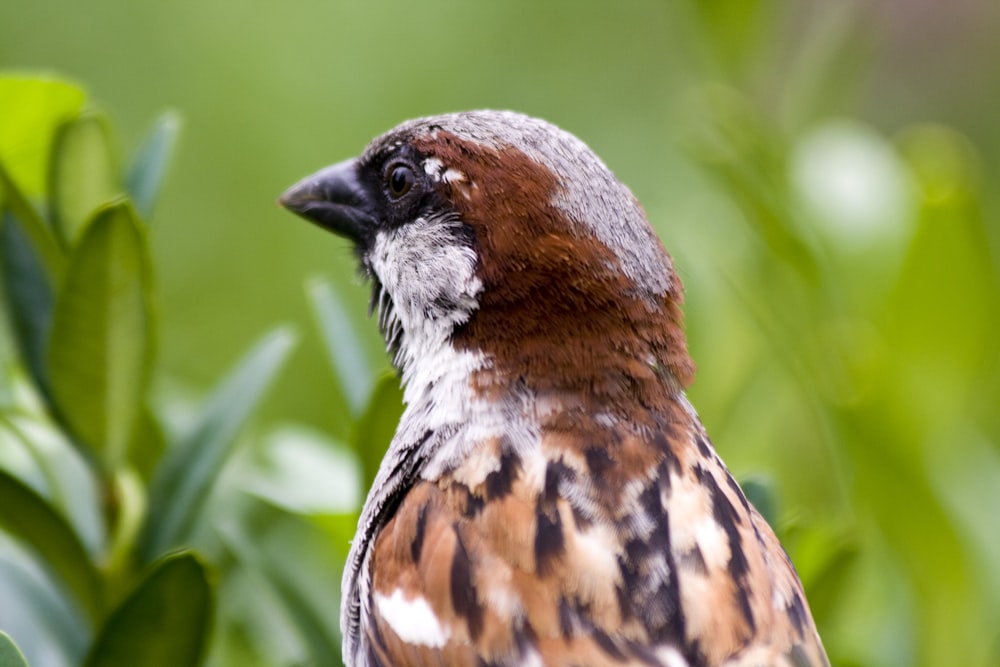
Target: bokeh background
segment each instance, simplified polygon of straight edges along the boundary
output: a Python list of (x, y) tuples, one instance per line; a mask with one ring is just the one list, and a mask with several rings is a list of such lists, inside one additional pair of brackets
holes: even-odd
[[(686, 286), (689, 342), (701, 372), (690, 394), (724, 459), (767, 508), (803, 576), (834, 665), (1000, 665), (1000, 96), (1000, 5), (990, 0), (633, 0), (617, 3), (572, 1), (500, 3), (183, 0), (168, 2), (33, 0), (0, 7), (0, 68), (57, 74), (78, 81), (117, 124), (121, 154), (128, 154), (160, 111), (175, 108), (184, 121), (179, 150), (151, 227), (160, 320), (158, 385), (170, 397), (203, 391), (263, 331), (283, 321), (295, 325), (301, 342), (256, 421), (264, 430), (306, 426), (336, 444), (354, 438), (348, 391), (331, 370), (305, 285), (324, 276), (345, 306), (370, 367), (388, 368), (348, 246), (276, 208), (276, 195), (299, 177), (360, 151), (369, 139), (408, 117), (469, 108), (511, 108), (543, 117), (582, 137), (635, 192), (675, 260)], [(221, 620), (218, 627), (243, 639), (213, 654), (218, 664), (307, 664), (294, 622), (265, 625), (273, 636), (262, 654), (254, 635), (265, 626)], [(300, 553), (287, 553), (287, 567), (307, 573), (340, 566)], [(246, 604), (256, 599), (253, 576), (232, 582), (225, 594)], [(336, 632), (336, 571), (322, 581), (330, 590), (329, 632)]]

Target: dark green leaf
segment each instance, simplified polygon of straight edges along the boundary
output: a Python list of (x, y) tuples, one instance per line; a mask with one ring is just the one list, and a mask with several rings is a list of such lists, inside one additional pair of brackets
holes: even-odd
[(288, 329), (279, 329), (263, 339), (219, 385), (208, 400), (191, 435), (170, 450), (156, 471), (150, 493), (150, 509), (139, 553), (145, 562), (151, 560), (167, 549), (183, 543), (202, 511), (203, 506), (222, 467), (232, 450), (238, 432), (253, 412), (284, 362), (295, 340), (294, 334)]
[(0, 630), (0, 667), (28, 667), (28, 663), (11, 637)]
[(0, 192), (3, 208), (11, 212), (22, 225), (23, 231), (30, 241), (50, 280), (57, 283), (61, 278), (65, 267), (65, 258), (62, 251), (45, 222), (32, 207), (5, 169), (3, 164), (0, 164)]
[(51, 283), (19, 221), (11, 211), (5, 209), (2, 213), (3, 218), (0, 224), (0, 270), (5, 291), (4, 300), (9, 311), (17, 345), (23, 360), (40, 392), (46, 396), (50, 396), (45, 355), (51, 322), (54, 297)]
[(86, 667), (174, 667), (180, 665), (195, 667), (202, 663), (210, 632), (214, 605), (213, 590), (205, 566), (192, 553), (180, 553), (159, 561), (131, 595), (114, 611), (98, 635), (85, 663)]
[(140, 215), (147, 220), (152, 213), (172, 156), (181, 125), (179, 115), (173, 112), (166, 112), (156, 120), (150, 132), (131, 163), (126, 178), (126, 188)]
[(352, 325), (353, 319), (329, 283), (323, 280), (314, 280), (308, 284), (307, 289), (314, 314), (319, 324), (328, 357), (352, 412), (355, 416), (361, 413), (370, 397), (372, 389), (373, 369), (368, 361), (364, 347)]
[(85, 224), (99, 207), (110, 202), (121, 193), (112, 152), (110, 130), (104, 116), (93, 113), (89, 113), (63, 123), (58, 130), (53, 144), (49, 170), (49, 206), (53, 221), (64, 243), (69, 246), (74, 245)]
[(385, 375), (378, 382), (368, 405), (357, 425), (357, 434), (355, 440), (355, 448), (362, 463), (365, 480), (365, 488), (370, 488), (382, 459), (394, 435), (400, 418), (403, 412), (403, 393), (399, 378), (394, 375)]
[(7, 532), (29, 545), (39, 558), (39, 562), (55, 576), (73, 595), (79, 608), (94, 622), (99, 618), (101, 607), (100, 580), (83, 545), (66, 520), (51, 507), (45, 500), (6, 471), (0, 470), (0, 526)]
[(49, 345), (49, 379), (59, 415), (67, 424), (72, 433), (97, 452), (111, 468), (124, 462), (133, 426), (138, 415), (145, 388), (152, 347), (149, 305), (150, 261), (143, 234), (131, 208), (124, 202), (101, 210), (88, 227), (73, 254), (62, 289), (57, 296)]

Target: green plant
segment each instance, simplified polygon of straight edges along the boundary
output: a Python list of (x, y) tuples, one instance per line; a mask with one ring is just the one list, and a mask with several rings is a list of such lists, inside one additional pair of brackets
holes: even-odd
[[(156, 388), (156, 291), (146, 230), (180, 127), (176, 115), (163, 115), (125, 169), (121, 170), (108, 121), (75, 85), (49, 78), (0, 76), (0, 255), (4, 301), (17, 355), (3, 369), (0, 397), (0, 598), (15, 617), (5, 619), (27, 656), (44, 656), (44, 665), (198, 665), (208, 660), (222, 662), (248, 642), (256, 656), (261, 644), (282, 645), (277, 618), (294, 618), (304, 638), (289, 649), (271, 649), (275, 664), (303, 658), (325, 665), (337, 661), (336, 614), (301, 592), (309, 586), (286, 573), (282, 557), (267, 549), (268, 534), (277, 530), (292, 543), (320, 539), (321, 529), (289, 528), (297, 516), (351, 514), (357, 498), (344, 499), (331, 513), (329, 503), (302, 507), (301, 498), (274, 480), (308, 438), (287, 429), (269, 433), (291, 452), (262, 465), (240, 436), (296, 341), (293, 332), (281, 327), (263, 338), (179, 426), (164, 417), (191, 403)], [(251, 606), (229, 594), (233, 579), (261, 575), (278, 602)], [(0, 656), (3, 666), (21, 664), (11, 639), (3, 635)], [(238, 484), (226, 485), (223, 472), (234, 465), (244, 472)], [(253, 624), (270, 628), (270, 636), (247, 642)], [(330, 464), (343, 475), (352, 476), (349, 456)], [(316, 551), (335, 561), (340, 546)], [(336, 583), (317, 566), (324, 588)]]

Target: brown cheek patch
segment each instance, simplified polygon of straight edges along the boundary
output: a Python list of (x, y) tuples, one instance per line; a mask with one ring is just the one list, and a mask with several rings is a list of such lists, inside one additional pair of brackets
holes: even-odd
[[(609, 407), (636, 403), (655, 410), (665, 407), (671, 395), (691, 382), (693, 370), (682, 328), (680, 281), (675, 274), (669, 278), (673, 289), (654, 305), (625, 274), (613, 252), (575, 223), (552, 203), (560, 186), (553, 173), (521, 152), (510, 148), (495, 150), (440, 131), (415, 143), (416, 148), (466, 175), (465, 193), (445, 192), (463, 220), (473, 228), (480, 251), (479, 275), (484, 284), (479, 308), (455, 336), (457, 345), (484, 350), (494, 358), (499, 376), (478, 377), (480, 389), (487, 391), (518, 379), (537, 391), (579, 393)], [(441, 182), (440, 188), (450, 189), (454, 186)]]

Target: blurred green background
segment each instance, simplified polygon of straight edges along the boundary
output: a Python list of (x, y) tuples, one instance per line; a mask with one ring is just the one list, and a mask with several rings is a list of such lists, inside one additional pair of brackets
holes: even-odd
[[(137, 144), (154, 115), (175, 108), (184, 121), (178, 153), (150, 232), (159, 298), (159, 370), (155, 382), (164, 394), (204, 391), (263, 331), (280, 322), (293, 322), (302, 340), (256, 422), (308, 425), (339, 441), (353, 437), (346, 392), (331, 371), (304, 287), (308, 278), (326, 275), (349, 312), (371, 364), (387, 368), (374, 322), (365, 319), (368, 291), (358, 280), (348, 245), (276, 208), (275, 197), (300, 176), (359, 152), (371, 137), (413, 116), (480, 107), (510, 108), (543, 117), (579, 135), (633, 189), (675, 259), (687, 290), (688, 334), (700, 375), (690, 394), (722, 455), (771, 513), (804, 580), (833, 663), (848, 665), (1000, 665), (1000, 122), (1000, 4), (983, 0), (874, 0), (851, 2), (758, 0), (505, 3), (180, 0), (169, 2), (35, 0), (6, 3), (0, 11), (0, 69), (53, 73), (79, 82), (116, 123), (123, 155)], [(278, 640), (270, 664), (302, 659)], [(289, 553), (287, 567), (310, 572)]]

